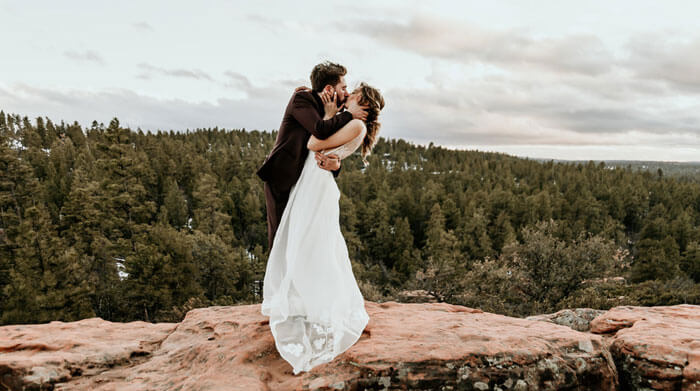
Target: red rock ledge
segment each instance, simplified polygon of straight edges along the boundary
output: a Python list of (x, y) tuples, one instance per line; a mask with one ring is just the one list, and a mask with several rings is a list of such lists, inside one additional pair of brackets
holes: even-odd
[[(366, 306), (370, 319), (367, 329), (355, 345), (331, 362), (294, 376), (290, 365), (280, 357), (275, 347), (266, 317), (260, 315), (260, 305), (222, 306), (190, 310), (182, 322), (153, 324), (142, 322), (116, 323), (94, 318), (68, 323), (58, 322), (36, 325), (13, 325), (0, 327), (0, 390), (247, 390), (539, 390), (620, 390), (615, 362), (606, 345), (606, 337), (547, 322), (508, 317), (461, 306), (439, 303), (405, 304), (390, 302), (380, 304), (367, 301)], [(641, 321), (637, 320), (631, 327), (618, 331), (616, 335), (632, 333)], [(688, 311), (697, 316), (697, 306), (691, 306)], [(685, 365), (681, 371), (697, 371), (691, 366)]]
[(621, 383), (634, 390), (650, 389), (655, 390), (700, 390), (700, 305), (685, 305), (648, 307), (628, 306), (616, 307), (591, 320), (591, 332), (610, 335), (609, 347), (619, 370)]

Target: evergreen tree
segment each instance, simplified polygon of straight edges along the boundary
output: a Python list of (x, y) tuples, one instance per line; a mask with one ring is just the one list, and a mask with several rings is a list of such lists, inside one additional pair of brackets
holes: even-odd
[(223, 207), (219, 190), (217, 188), (216, 179), (212, 174), (205, 173), (197, 179), (193, 193), (193, 214), (194, 216), (193, 227), (198, 230), (206, 234), (215, 234), (220, 236), (225, 243), (232, 245), (235, 243), (231, 222), (231, 216), (222, 211)]
[(168, 226), (156, 224), (134, 238), (135, 251), (124, 260), (126, 277), (123, 284), (119, 284), (123, 290), (124, 312), (128, 314), (135, 310), (143, 321), (161, 321), (160, 313), (182, 304), (192, 297), (200, 297), (203, 293), (201, 288), (197, 283), (199, 274), (193, 256), (193, 244), (191, 238), (185, 233), (176, 230)]
[(367, 260), (369, 268), (373, 273), (367, 277), (379, 286), (386, 285), (391, 280), (390, 269), (393, 265), (391, 255), (392, 227), (390, 223), (388, 210), (386, 205), (381, 199), (376, 199), (369, 203), (363, 213), (362, 221), (366, 224), (364, 227), (365, 232), (361, 237), (365, 245), (366, 253), (363, 258)]
[(395, 275), (395, 279), (391, 284), (395, 286), (400, 286), (406, 281), (410, 280), (420, 268), (422, 263), (420, 251), (414, 247), (414, 242), (407, 217), (396, 217), (394, 221), (392, 233), (393, 237), (391, 242), (392, 246), (389, 256), (392, 261), (392, 265)]
[(115, 117), (104, 133), (104, 139), (97, 145), (101, 153), (95, 163), (100, 180), (100, 191), (99, 208), (108, 218), (103, 221), (103, 229), (112, 246), (109, 251), (117, 258), (125, 258), (134, 248), (131, 239), (133, 235), (144, 231), (155, 217), (156, 205), (151, 198), (144, 184), (152, 182), (154, 176), (143, 160), (143, 156), (136, 153), (130, 139), (130, 131), (119, 126), (119, 122)]
[(240, 292), (236, 287), (246, 266), (238, 256), (239, 252), (233, 249), (221, 240), (219, 236), (212, 234), (206, 234), (200, 231), (194, 231), (192, 238), (193, 242), (192, 255), (193, 261), (197, 266), (198, 285), (202, 288), (207, 299), (214, 301), (223, 297), (239, 300), (247, 296), (247, 292)]
[(463, 283), (466, 270), (466, 266), (458, 247), (458, 243), (452, 231), (445, 231), (445, 218), (442, 213), (439, 203), (435, 203), (431, 209), (428, 225), (426, 247), (424, 253), (426, 272), (418, 272), (416, 277), (424, 289), (440, 301), (450, 301), (464, 289)]
[(89, 300), (89, 291), (85, 284), (85, 275), (75, 251), (65, 252), (62, 240), (56, 236), (56, 230), (51, 222), (48, 212), (42, 205), (28, 207), (13, 239), (14, 247), (12, 256), (13, 264), (10, 270), (10, 280), (4, 288), (3, 312), (2, 323), (41, 323), (53, 320), (77, 320), (94, 315)]
[(681, 268), (686, 275), (694, 280), (696, 284), (700, 282), (700, 243), (696, 242), (691, 242), (687, 247), (682, 259)]
[(87, 287), (95, 314), (103, 319), (114, 320), (118, 310), (119, 292), (116, 288), (119, 280), (117, 260), (123, 259), (110, 254), (111, 243), (105, 235), (103, 225), (109, 217), (99, 207), (99, 203), (102, 198), (102, 191), (98, 182), (90, 179), (89, 158), (81, 157), (78, 161), (71, 186), (71, 190), (60, 212), (61, 216), (60, 228), (66, 247), (75, 253), (87, 274), (84, 283)]
[(166, 178), (164, 192), (165, 192), (163, 204), (160, 209), (164, 209), (166, 214), (168, 223), (177, 228), (184, 228), (187, 226), (189, 217), (187, 201), (184, 192), (179, 187), (176, 181), (171, 178)]
[(638, 251), (637, 258), (633, 261), (631, 273), (632, 280), (638, 282), (655, 279), (667, 280), (672, 278), (678, 274), (680, 265), (680, 257), (678, 245), (672, 237), (667, 236), (662, 240), (656, 240), (648, 238), (642, 240), (637, 244)]

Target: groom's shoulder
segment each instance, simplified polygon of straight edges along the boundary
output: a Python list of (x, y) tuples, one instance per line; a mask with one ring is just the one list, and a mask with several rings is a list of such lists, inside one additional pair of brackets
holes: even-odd
[(318, 106), (321, 100), (312, 90), (303, 90), (299, 91), (295, 91), (290, 102), (294, 102), (298, 104), (310, 104), (314, 106)]
[(294, 92), (294, 93), (291, 99), (291, 102), (296, 102), (294, 103), (301, 104), (308, 103), (315, 104), (315, 101), (312, 90), (301, 90)]
[(319, 112), (323, 106), (319, 96), (319, 98), (314, 97), (314, 93), (311, 91), (295, 91), (292, 95), (285, 111), (285, 116), (292, 116), (297, 115), (294, 113), (301, 113), (311, 111)]

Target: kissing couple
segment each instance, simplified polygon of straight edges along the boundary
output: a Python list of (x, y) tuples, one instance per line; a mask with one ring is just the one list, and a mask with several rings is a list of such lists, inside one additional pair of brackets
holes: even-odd
[(269, 317), (269, 323), (276, 347), (281, 356), (291, 364), (295, 375), (332, 360), (358, 341), (369, 320), (362, 296), (352, 270), (346, 243), (340, 229), (339, 212), (340, 192), (334, 178), (339, 175), (342, 160), (360, 148), (363, 162), (368, 165), (366, 158), (376, 143), (379, 129), (378, 115), (384, 106), (384, 100), (378, 89), (362, 83), (349, 94), (345, 83), (346, 67), (335, 63), (324, 62), (315, 66), (310, 75), (311, 89), (300, 87), (293, 94), (284, 113), (274, 146), (256, 173), (264, 182), (267, 214), (269, 253), (263, 284), (262, 314)]

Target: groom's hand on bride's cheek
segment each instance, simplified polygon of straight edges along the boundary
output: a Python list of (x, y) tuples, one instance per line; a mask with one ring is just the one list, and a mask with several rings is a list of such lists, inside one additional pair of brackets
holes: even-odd
[(346, 110), (352, 114), (354, 119), (366, 120), (367, 116), (367, 110), (369, 106), (367, 105), (361, 105), (354, 100), (347, 103)]

